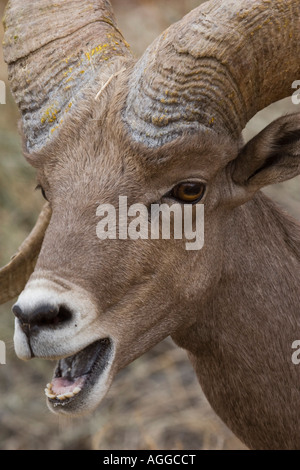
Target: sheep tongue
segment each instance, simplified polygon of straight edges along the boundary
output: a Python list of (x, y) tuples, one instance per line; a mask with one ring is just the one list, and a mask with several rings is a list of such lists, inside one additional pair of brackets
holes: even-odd
[(86, 377), (82, 376), (83, 377), (78, 377), (75, 379), (73, 381), (62, 377), (56, 378), (53, 379), (51, 384), (52, 386), (52, 393), (53, 391), (55, 395), (63, 395), (70, 392), (73, 393), (76, 388), (82, 388), (83, 385)]

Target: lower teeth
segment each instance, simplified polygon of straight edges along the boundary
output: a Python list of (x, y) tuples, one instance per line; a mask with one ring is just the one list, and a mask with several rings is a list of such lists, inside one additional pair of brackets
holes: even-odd
[(52, 384), (47, 384), (47, 388), (45, 390), (45, 394), (48, 398), (53, 399), (64, 400), (68, 398), (72, 398), (73, 397), (81, 391), (81, 387), (76, 386), (72, 392), (67, 392), (64, 394), (55, 394), (52, 389)]

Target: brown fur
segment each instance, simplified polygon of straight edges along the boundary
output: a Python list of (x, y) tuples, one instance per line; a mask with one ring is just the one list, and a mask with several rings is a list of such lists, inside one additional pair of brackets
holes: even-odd
[[(130, 126), (124, 117), (132, 79), (136, 70), (134, 60), (120, 58), (112, 62), (84, 92), (84, 96), (66, 118), (63, 127), (40, 150), (28, 152), (28, 136), (25, 129), (24, 147), (26, 158), (37, 169), (38, 181), (44, 190), (52, 208), (52, 216), (32, 279), (56, 279), (63, 290), (69, 281), (84, 290), (97, 308), (98, 316), (94, 329), (102, 325), (116, 341), (116, 351), (111, 376), (170, 334), (177, 344), (187, 350), (202, 387), (212, 406), (225, 423), (251, 448), (266, 449), (300, 449), (300, 373), (291, 360), (291, 344), (298, 336), (299, 320), (299, 301), (300, 237), (299, 226), (285, 215), (259, 191), (263, 186), (290, 178), (300, 173), (299, 115), (284, 117), (272, 124), (244, 147), (236, 133), (243, 124), (231, 122), (236, 131), (226, 132), (222, 125), (186, 129), (175, 139), (156, 147), (147, 145), (147, 134), (142, 142), (132, 138)], [(204, 202), (205, 206), (205, 244), (201, 252), (186, 251), (184, 240), (110, 240), (100, 241), (96, 235), (96, 207), (107, 202), (117, 206), (119, 195), (128, 196), (128, 205), (137, 202), (147, 205), (162, 201), (168, 188), (191, 178), (198, 178), (208, 184)], [(238, 93), (239, 112), (245, 120), (256, 107), (255, 94), (246, 93), (245, 72), (241, 77), (246, 108), (241, 107), (243, 100)], [(96, 94), (111, 75), (124, 67), (125, 71), (113, 79), (101, 94), (100, 103), (95, 101)], [(266, 2), (254, 1), (254, 19), (261, 8), (268, 15)], [(157, 63), (152, 61), (150, 78), (158, 80)], [(278, 85), (285, 79), (285, 94), (288, 74), (280, 74)], [(190, 57), (200, 52), (193, 50), (188, 60), (196, 66), (197, 60)], [(259, 105), (266, 104), (269, 98), (260, 95)], [(210, 6), (223, 9), (221, 3), (215, 0)], [(192, 38), (187, 35), (184, 39), (188, 48)], [(281, 12), (282, 2), (276, 1), (276, 9)], [(296, 9), (298, 2), (285, 2)], [(295, 34), (300, 29), (294, 22)], [(189, 17), (181, 24), (186, 27)], [(168, 46), (173, 43), (169, 35)]]
[[(299, 115), (285, 117), (273, 124), (241, 150), (226, 137), (210, 135), (187, 136), (156, 151), (132, 145), (123, 133), (111, 127), (117, 111), (113, 102), (96, 133), (97, 121), (88, 121), (71, 145), (66, 147), (63, 139), (57, 142), (56, 152), (40, 160), (35, 156), (34, 164), (38, 169), (38, 179), (46, 192), (53, 209), (53, 215), (43, 246), (34, 277), (46, 271), (71, 281), (87, 289), (98, 304), (100, 318), (109, 323), (120, 339), (115, 368), (116, 372), (168, 335), (172, 335), (178, 345), (187, 349), (202, 386), (212, 406), (225, 422), (250, 448), (300, 448), (299, 371), (291, 360), (291, 344), (296, 339), (299, 325), (299, 298), (300, 228), (260, 193), (254, 194), (259, 188), (262, 179), (259, 170), (274, 150), (267, 141), (271, 134), (275, 144), (286, 134), (278, 132), (278, 124), (287, 122), (295, 129), (299, 129)], [(187, 253), (182, 244), (169, 241), (99, 241), (95, 235), (95, 212), (97, 204), (107, 202), (117, 204), (118, 195), (128, 195), (129, 203), (140, 202), (145, 204), (158, 201), (161, 196), (160, 189), (197, 175), (208, 182), (209, 190), (205, 199), (205, 245), (202, 251)], [(299, 160), (299, 142), (293, 141), (276, 165), (263, 170), (265, 184), (284, 179), (285, 172), (291, 177), (287, 152)], [(249, 185), (247, 176), (254, 172), (246, 167), (248, 148), (255, 149), (256, 177)], [(236, 183), (242, 170), (247, 183)], [(294, 165), (294, 174), (299, 174), (299, 168)], [(68, 133), (75, 135), (75, 129), (69, 128)], [(104, 138), (109, 129), (110, 140)]]

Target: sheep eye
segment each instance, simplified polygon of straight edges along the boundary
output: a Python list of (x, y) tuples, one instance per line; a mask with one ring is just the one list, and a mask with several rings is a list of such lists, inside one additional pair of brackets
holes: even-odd
[(171, 197), (177, 200), (182, 203), (194, 204), (200, 201), (203, 197), (205, 193), (206, 185), (200, 182), (184, 182), (186, 183), (181, 183), (177, 185), (173, 188), (169, 194)]

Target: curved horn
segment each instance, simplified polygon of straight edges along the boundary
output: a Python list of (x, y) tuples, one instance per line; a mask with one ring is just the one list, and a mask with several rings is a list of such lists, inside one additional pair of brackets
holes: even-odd
[(22, 244), (16, 254), (6, 266), (0, 270), (0, 305), (14, 298), (21, 293), (34, 269), (41, 248), (45, 233), (51, 218), (51, 210), (48, 202), (44, 207), (40, 214), (37, 222), (34, 228), (30, 234)]
[[(108, 0), (32, 0), (28, 3), (21, 0), (9, 0), (4, 19), (5, 32), (4, 41), (4, 54), (8, 67), (10, 87), (16, 102), (21, 112), (23, 133), (25, 138), (26, 150), (28, 154), (42, 150), (51, 140), (52, 136), (58, 133), (68, 113), (72, 114), (77, 104), (84, 96), (85, 91), (101, 78), (101, 71), (117, 57), (130, 57), (129, 47), (116, 25), (111, 6)], [(20, 247), (18, 252), (9, 264), (0, 270), (0, 304), (14, 298), (21, 292), (34, 269), (51, 215), (50, 207), (46, 205), (41, 213), (33, 231)]]
[(157, 147), (180, 136), (183, 132), (211, 128), (219, 132), (229, 132), (233, 137), (237, 137), (250, 119), (260, 110), (278, 100), (292, 94), (292, 82), (300, 76), (300, 0), (245, 0), (241, 1), (229, 0), (212, 0), (203, 4), (164, 32), (147, 50), (143, 56), (136, 64), (129, 84), (130, 88), (123, 118), (134, 140), (152, 147)]
[(5, 31), (4, 42), (4, 51), (5, 59), (8, 64), (10, 87), (21, 112), (23, 128), (28, 153), (41, 150), (62, 125), (67, 113), (71, 113), (82, 96), (84, 88), (98, 78), (102, 68), (116, 56), (130, 56), (129, 47), (117, 27), (109, 0), (33, 0), (29, 1), (17, 0), (9, 0), (4, 20)]

